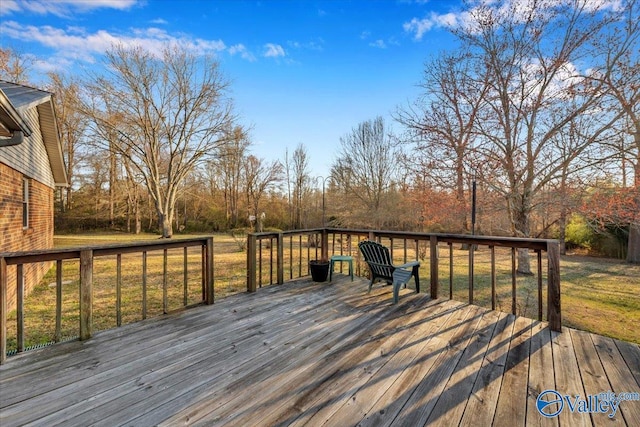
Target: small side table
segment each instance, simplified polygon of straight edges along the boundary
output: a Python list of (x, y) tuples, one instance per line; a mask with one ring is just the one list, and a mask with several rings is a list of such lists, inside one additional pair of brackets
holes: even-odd
[(335, 255), (330, 258), (329, 281), (332, 282), (332, 275), (334, 267), (334, 262), (349, 262), (349, 274), (352, 282), (354, 278), (353, 267), (353, 257), (346, 255)]

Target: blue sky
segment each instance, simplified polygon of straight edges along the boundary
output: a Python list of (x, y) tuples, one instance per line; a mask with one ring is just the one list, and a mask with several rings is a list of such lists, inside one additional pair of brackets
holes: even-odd
[(400, 127), (391, 120), (392, 112), (418, 97), (424, 62), (440, 51), (451, 48), (452, 39), (445, 27), (459, 16), (460, 2), (443, 0), (335, 1), (317, 1), (95, 0), (1, 0), (0, 5), (0, 39), (2, 46), (38, 57), (35, 73), (50, 70), (72, 70), (80, 74), (101, 61), (102, 54), (113, 42), (136, 43), (154, 50), (162, 41), (179, 40), (187, 43), (196, 51), (215, 55), (231, 85), (232, 96), (242, 124), (252, 127), (253, 154), (266, 159), (284, 159), (286, 148), (290, 153), (302, 142), (310, 153), (312, 174), (327, 176), (338, 152), (340, 138), (361, 122), (381, 115), (400, 133)]

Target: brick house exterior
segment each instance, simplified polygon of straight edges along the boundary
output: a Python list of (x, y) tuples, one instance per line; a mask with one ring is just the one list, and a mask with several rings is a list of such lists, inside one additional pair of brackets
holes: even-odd
[[(67, 181), (62, 152), (55, 116), (52, 94), (41, 90), (0, 80), (0, 253), (28, 251), (51, 248), (53, 244), (54, 220), (54, 191), (57, 186), (67, 186)], [(39, 282), (50, 267), (50, 262), (24, 265), (25, 293), (27, 293)], [(7, 310), (15, 309), (16, 281), (15, 267), (8, 267)]]

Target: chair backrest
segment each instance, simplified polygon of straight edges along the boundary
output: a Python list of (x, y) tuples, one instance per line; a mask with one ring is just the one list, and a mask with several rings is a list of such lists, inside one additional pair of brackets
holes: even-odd
[(392, 265), (389, 249), (383, 245), (374, 241), (364, 240), (358, 244), (359, 248), (363, 255), (365, 261), (368, 264), (372, 274), (377, 277), (391, 278), (394, 268)]

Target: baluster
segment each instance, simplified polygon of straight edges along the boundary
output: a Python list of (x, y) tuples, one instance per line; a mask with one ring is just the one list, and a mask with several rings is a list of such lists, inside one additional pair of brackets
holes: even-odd
[(16, 312), (17, 320), (17, 351), (20, 352), (24, 351), (24, 279), (23, 264), (17, 264), (17, 273), (16, 277), (17, 283), (16, 304), (17, 314)]
[(454, 279), (453, 248), (453, 244), (452, 242), (448, 242), (449, 252), (449, 299), (453, 300), (453, 287)]
[(183, 304), (185, 307), (188, 303), (188, 248), (185, 246), (183, 249)]
[(512, 286), (512, 314), (516, 315), (516, 303), (517, 305), (516, 296), (516, 279), (517, 281), (516, 274), (516, 251), (515, 247), (511, 247), (511, 264)]
[(259, 256), (258, 261), (258, 273), (259, 271), (258, 278), (258, 287), (261, 288), (262, 286), (262, 273), (263, 275), (262, 266), (262, 240), (261, 238), (259, 239), (258, 252)]
[(537, 258), (537, 274), (538, 296), (538, 320), (541, 321), (543, 314), (543, 305), (542, 300), (543, 302), (542, 291), (542, 255), (541, 250), (536, 250)]
[(122, 255), (117, 253), (116, 258), (116, 268), (117, 272), (116, 283), (116, 323), (119, 328), (122, 322), (121, 305), (122, 278), (121, 267), (121, 259)]
[(474, 260), (475, 244), (471, 243), (473, 244), (469, 244), (469, 263), (468, 272), (469, 278), (468, 276), (469, 294), (469, 304), (473, 304), (474, 300)]
[(292, 280), (293, 278), (293, 236), (289, 235), (289, 260), (290, 264), (289, 269), (290, 275), (289, 279)]
[(269, 285), (273, 284), (273, 266), (274, 262), (273, 255), (273, 247), (274, 241), (273, 237), (269, 237), (270, 246), (270, 250), (269, 257), (270, 255), (269, 269), (270, 267), (269, 274)]
[(164, 249), (163, 252), (163, 314), (168, 314), (168, 289), (167, 291), (168, 281), (167, 266), (168, 262), (167, 253), (167, 249)]
[(143, 320), (147, 318), (147, 251), (143, 251), (142, 254), (142, 318)]
[(62, 260), (57, 260), (56, 263), (56, 322), (55, 333), (54, 338), (55, 342), (60, 342), (62, 338), (61, 326), (62, 316)]
[(7, 264), (5, 258), (0, 256), (0, 364), (4, 363), (6, 359), (7, 329), (7, 311), (8, 307), (7, 300), (7, 285), (8, 281), (7, 274)]
[(438, 298), (438, 249), (437, 247), (438, 243), (437, 236), (431, 234), (430, 239), (430, 296), (433, 300)]
[(490, 245), (491, 259), (491, 302), (492, 310), (496, 309), (497, 302), (496, 291), (496, 274), (495, 251), (495, 247)]

